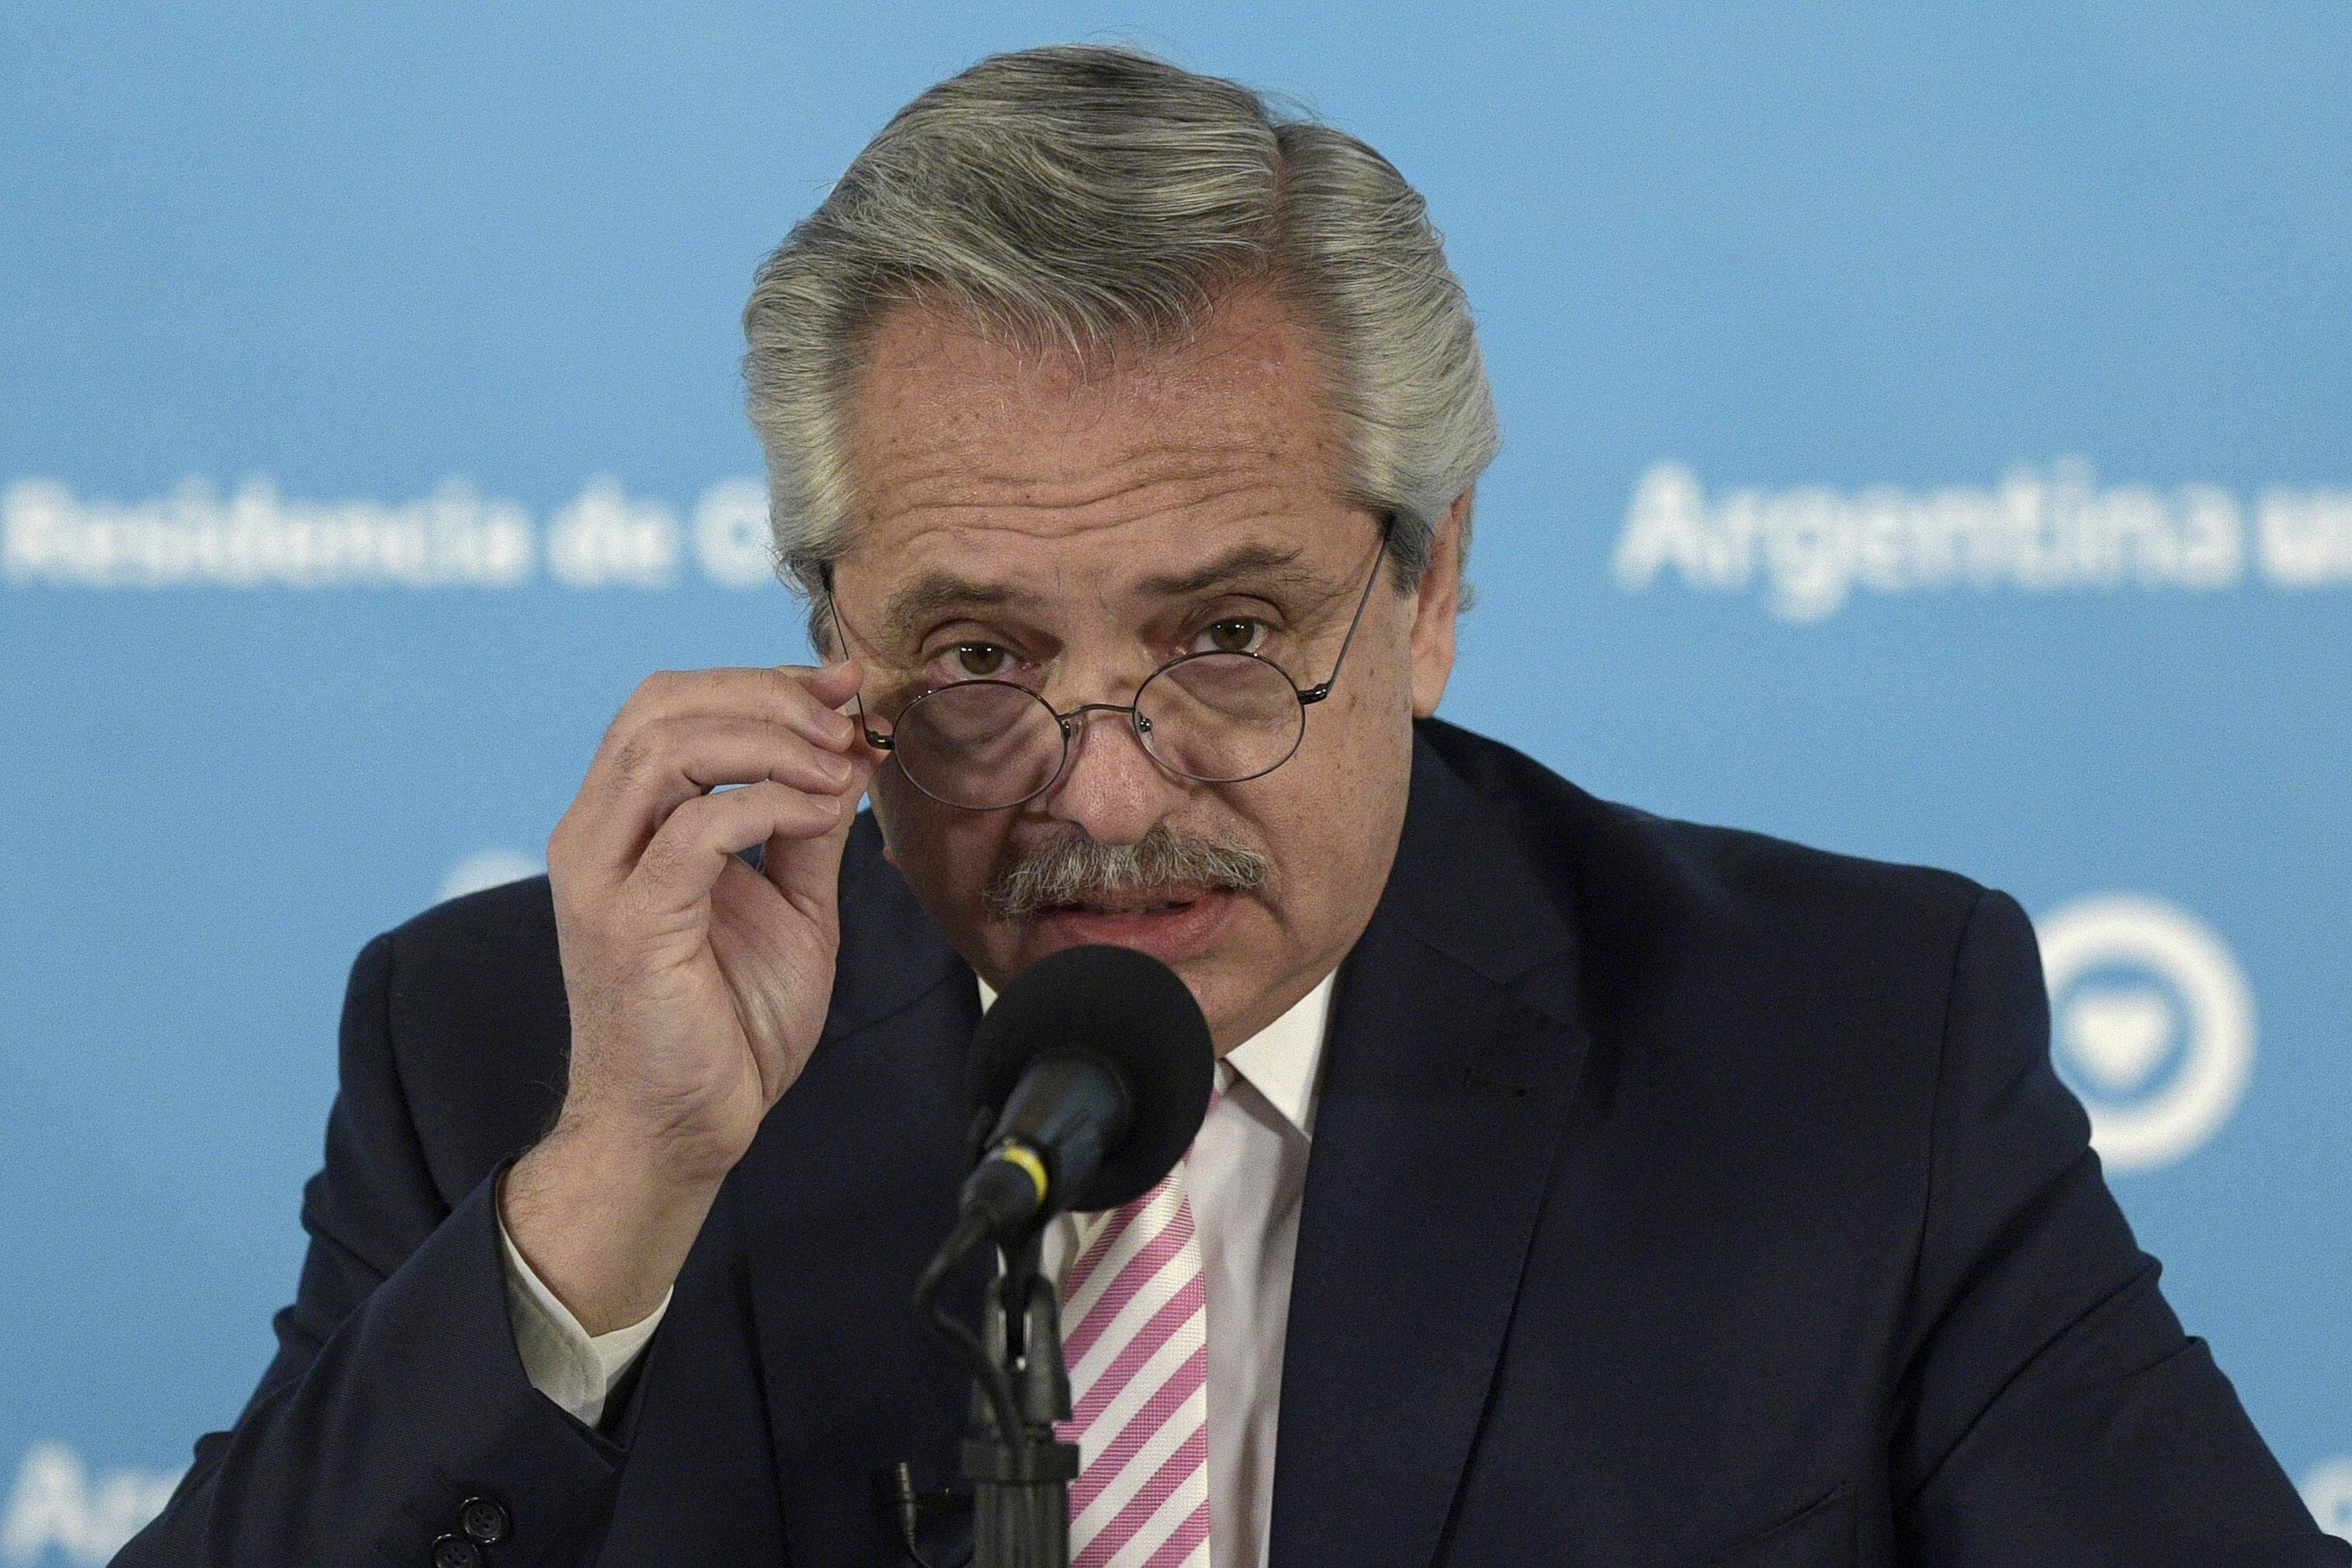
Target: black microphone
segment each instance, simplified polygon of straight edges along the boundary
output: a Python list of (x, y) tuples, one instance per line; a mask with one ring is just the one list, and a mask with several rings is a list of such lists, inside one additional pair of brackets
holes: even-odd
[(1111, 1209), (1151, 1190), (1189, 1147), (1205, 1115), (1213, 1082), (1213, 1048), (1207, 1023), (1186, 985), (1166, 964), (1135, 949), (1091, 944), (1058, 951), (1026, 968), (1002, 992), (972, 1037), (967, 1078), (976, 1105), (997, 1112), (993, 1131), (961, 1191), (961, 1210), (1003, 1241), (1055, 1212)]

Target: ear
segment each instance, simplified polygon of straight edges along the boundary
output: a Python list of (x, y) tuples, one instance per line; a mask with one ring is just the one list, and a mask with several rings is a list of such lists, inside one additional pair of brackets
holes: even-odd
[(1430, 561), (1416, 587), (1411, 639), (1412, 664), (1412, 706), (1415, 718), (1425, 718), (1436, 711), (1454, 660), (1456, 622), (1462, 605), (1462, 549), (1472, 501), (1472, 491), (1466, 489), (1453, 502), (1433, 538)]

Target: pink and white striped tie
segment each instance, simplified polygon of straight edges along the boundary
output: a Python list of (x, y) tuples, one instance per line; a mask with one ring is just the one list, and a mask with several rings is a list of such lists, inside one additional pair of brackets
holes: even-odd
[(1186, 1162), (1181, 1161), (1157, 1188), (1096, 1219), (1066, 1276), (1065, 1351), (1072, 1379), (1073, 1415), (1056, 1433), (1081, 1447), (1082, 1469), (1070, 1490), (1072, 1568), (1206, 1568), (1209, 1563), (1205, 1311), (1202, 1256), (1184, 1183)]

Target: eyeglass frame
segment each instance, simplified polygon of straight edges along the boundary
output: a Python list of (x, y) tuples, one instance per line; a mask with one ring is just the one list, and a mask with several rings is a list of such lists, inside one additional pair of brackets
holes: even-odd
[[(914, 707), (939, 693), (969, 686), (1001, 686), (1019, 691), (1040, 706), (1055, 720), (1062, 740), (1062, 754), (1055, 769), (1035, 790), (998, 806), (974, 806), (940, 797), (901, 766), (900, 773), (924, 795), (960, 811), (1013, 810), (1051, 789), (1067, 771), (1072, 742), (1084, 717), (1093, 711), (1122, 712), (1144, 753), (1167, 772), (1194, 783), (1235, 784), (1264, 777), (1289, 761), (1304, 742), (1306, 709), (1327, 699), (1338, 679), (1389, 552), (1397, 520), (1393, 511), (1382, 513), (1375, 557), (1328, 677), (1309, 687), (1299, 687), (1287, 670), (1262, 654), (1242, 649), (1208, 649), (1184, 654), (1158, 666), (1136, 686), (1136, 700), (1125, 704), (1089, 702), (1066, 711), (1055, 709), (1040, 692), (1015, 682), (983, 677), (927, 688), (901, 703), (892, 721), (894, 731)], [(1299, 702), (1300, 719), (1297, 736), (1283, 756), (1256, 772), (1228, 779), (1210, 779), (1186, 773), (1163, 759), (1149, 740), (1150, 721), (1139, 712), (1139, 699), (1151, 683), (1178, 666), (1210, 658), (1242, 658), (1255, 660), (1279, 675)], [(848, 655), (846, 634), (833, 587), (831, 561), (822, 563), (819, 575), (838, 644), (845, 657)], [(895, 735), (878, 732), (870, 726), (860, 692), (853, 694), (858, 729), (868, 744), (884, 752), (896, 752)]]

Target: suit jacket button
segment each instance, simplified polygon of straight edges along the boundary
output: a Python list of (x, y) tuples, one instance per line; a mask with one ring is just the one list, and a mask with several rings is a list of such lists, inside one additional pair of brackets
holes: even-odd
[(475, 1542), (458, 1535), (446, 1534), (434, 1541), (431, 1557), (432, 1568), (483, 1568), (484, 1559), (479, 1548)]
[(494, 1546), (507, 1539), (510, 1530), (510, 1517), (507, 1510), (494, 1499), (478, 1496), (467, 1500), (461, 1506), (459, 1518), (463, 1532), (470, 1541), (483, 1546)]

